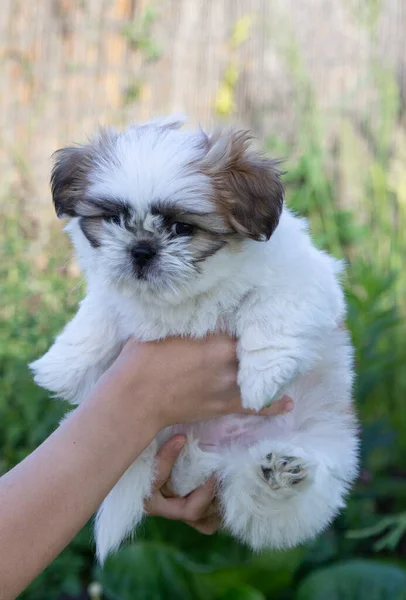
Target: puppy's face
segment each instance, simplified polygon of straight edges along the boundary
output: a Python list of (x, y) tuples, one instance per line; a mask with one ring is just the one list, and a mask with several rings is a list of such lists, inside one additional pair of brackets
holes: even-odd
[(247, 132), (231, 130), (214, 133), (210, 138), (201, 131), (192, 133), (179, 131), (180, 122), (168, 120), (131, 127), (124, 132), (104, 131), (86, 146), (65, 148), (57, 152), (51, 181), (54, 204), (59, 217), (73, 217), (71, 229), (80, 231), (86, 245), (81, 244), (81, 253), (89, 253), (91, 269), (102, 275), (102, 279), (143, 292), (170, 294), (182, 298), (187, 293), (192, 294), (198, 283), (213, 276), (216, 260), (230, 260), (247, 237), (259, 241), (268, 240), (278, 223), (283, 203), (283, 190), (276, 163), (264, 158), (250, 148), (250, 139)]

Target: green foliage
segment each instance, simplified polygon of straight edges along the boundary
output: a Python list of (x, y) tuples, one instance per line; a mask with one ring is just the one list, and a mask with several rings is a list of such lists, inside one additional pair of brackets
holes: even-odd
[(406, 572), (400, 568), (370, 560), (370, 561), (353, 560), (349, 562), (334, 565), (320, 570), (312, 574), (302, 582), (296, 596), (296, 600), (404, 600), (406, 596)]
[(143, 537), (135, 544), (121, 551), (118, 556), (109, 559), (102, 570), (97, 569), (95, 575), (102, 584), (107, 596), (117, 600), (130, 600), (136, 590), (137, 600), (154, 600), (160, 598), (175, 598), (181, 600), (210, 600), (238, 598), (252, 600), (267, 598), (271, 594), (283, 593), (293, 576), (303, 555), (303, 549), (295, 550), (283, 554), (269, 553), (253, 557), (250, 552), (225, 535), (207, 538), (203, 538), (182, 524), (167, 523), (160, 519), (151, 519), (146, 525)]
[(134, 80), (127, 86), (123, 98), (125, 106), (126, 105), (130, 104), (136, 101), (140, 96), (142, 89), (142, 84), (139, 80)]
[(398, 515), (387, 516), (378, 520), (376, 524), (360, 530), (349, 531), (347, 535), (348, 539), (364, 539), (376, 536), (380, 536), (378, 540), (374, 543), (373, 548), (376, 552), (386, 549), (391, 551), (395, 551), (400, 541), (406, 533), (406, 513), (402, 513)]
[(152, 27), (157, 17), (156, 10), (153, 5), (147, 5), (140, 18), (134, 20), (126, 24), (122, 29), (122, 33), (127, 40), (132, 49), (140, 51), (147, 60), (153, 62), (157, 60), (161, 57), (161, 51), (158, 45), (154, 40), (151, 33)]
[(173, 597), (182, 600), (202, 600), (207, 598), (207, 591), (204, 587), (199, 577), (200, 572), (199, 565), (192, 562), (189, 557), (172, 546), (158, 542), (140, 542), (124, 550), (118, 558), (110, 560), (100, 574), (100, 580), (108, 595), (119, 600), (132, 600), (136, 589), (139, 600), (149, 600), (155, 598)]
[(72, 297), (67, 294), (66, 280), (55, 272), (54, 264), (49, 265), (49, 271), (41, 273), (34, 269), (27, 252), (27, 244), (13, 219), (5, 219), (3, 223), (4, 256), (1, 262), (2, 298), (1, 315), (0, 361), (1, 395), (0, 410), (0, 438), (2, 442), (0, 460), (0, 474), (23, 458), (27, 453), (35, 448), (54, 427), (64, 411), (62, 404), (50, 401), (42, 391), (33, 386), (27, 363), (44, 352), (49, 345), (56, 331), (62, 327), (67, 317), (72, 314), (76, 303)]

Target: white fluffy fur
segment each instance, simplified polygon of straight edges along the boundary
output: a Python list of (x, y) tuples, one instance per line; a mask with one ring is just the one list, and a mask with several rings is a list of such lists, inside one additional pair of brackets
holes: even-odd
[[(236, 415), (214, 421), (166, 429), (127, 471), (101, 505), (96, 522), (97, 555), (102, 562), (131, 533), (143, 517), (143, 502), (150, 492), (154, 476), (154, 458), (158, 447), (175, 431), (186, 431), (189, 440), (174, 468), (172, 478), (175, 489), (184, 496), (212, 475), (216, 476), (224, 525), (232, 534), (255, 549), (290, 547), (315, 536), (329, 524), (344, 504), (344, 498), (357, 472), (357, 433), (351, 403), (353, 373), (351, 344), (342, 325), (346, 309), (338, 277), (341, 269), (339, 262), (313, 247), (305, 222), (284, 209), (277, 229), (267, 243), (246, 240), (238, 253), (225, 248), (201, 264), (202, 272), (198, 277), (182, 271), (182, 264), (172, 266), (179, 279), (158, 292), (124, 278), (118, 282), (112, 275), (121, 262), (120, 232), (99, 248), (91, 248), (74, 218), (67, 227), (88, 280), (88, 292), (77, 313), (46, 354), (32, 365), (36, 383), (75, 404), (81, 403), (131, 335), (140, 340), (152, 340), (179, 334), (201, 337), (220, 328), (238, 336), (239, 376), (243, 407), (259, 409), (285, 392), (294, 398), (295, 408), (292, 413), (272, 418)], [(150, 200), (157, 197), (204, 209), (210, 206), (210, 181), (201, 174), (188, 172), (187, 166), (201, 151), (195, 142), (197, 134), (168, 128), (165, 135), (158, 134), (159, 124), (131, 128), (117, 138), (114, 166), (101, 160), (92, 182), (92, 193), (125, 198), (146, 215)], [(293, 485), (294, 475), (303, 479)]]

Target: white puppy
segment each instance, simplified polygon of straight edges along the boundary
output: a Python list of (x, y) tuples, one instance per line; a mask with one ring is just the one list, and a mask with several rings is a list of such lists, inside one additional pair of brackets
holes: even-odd
[(72, 217), (68, 227), (89, 287), (77, 313), (45, 355), (31, 365), (37, 384), (78, 405), (115, 358), (130, 335), (140, 340), (153, 340), (175, 335), (203, 336), (220, 329), (238, 337), (239, 381), (243, 406), (258, 410), (285, 392), (295, 400), (294, 412), (276, 417), (235, 415), (197, 424), (173, 427), (163, 431), (127, 471), (101, 505), (96, 522), (97, 553), (101, 561), (131, 533), (144, 515), (143, 504), (151, 491), (156, 451), (175, 432), (184, 431), (189, 439), (172, 472), (172, 486), (184, 496), (211, 476), (216, 477), (224, 527), (254, 549), (290, 547), (322, 532), (344, 504), (344, 498), (357, 473), (357, 427), (352, 405), (352, 348), (343, 324), (345, 305), (338, 278), (341, 268), (337, 261), (313, 246), (305, 223), (283, 207), (283, 190), (277, 163), (253, 150), (248, 132), (230, 129), (213, 133), (179, 131), (182, 121), (172, 117), (131, 127), (122, 133), (106, 129), (88, 144), (59, 150), (52, 175), (53, 199), (58, 217)]

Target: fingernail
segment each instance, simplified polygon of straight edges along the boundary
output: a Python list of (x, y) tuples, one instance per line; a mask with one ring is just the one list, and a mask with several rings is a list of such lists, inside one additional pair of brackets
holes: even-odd
[(211, 479), (210, 479), (204, 483), (203, 487), (208, 488), (206, 489), (211, 490), (211, 491), (213, 498), (215, 494), (216, 484), (215, 480)]
[(293, 410), (294, 406), (294, 404), (292, 400), (287, 400), (284, 407), (284, 412), (289, 412)]
[(180, 438), (180, 437), (176, 439), (174, 443), (174, 448), (177, 450), (181, 450), (185, 444), (186, 440), (186, 438), (184, 437)]

